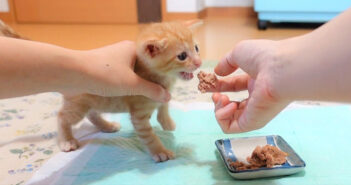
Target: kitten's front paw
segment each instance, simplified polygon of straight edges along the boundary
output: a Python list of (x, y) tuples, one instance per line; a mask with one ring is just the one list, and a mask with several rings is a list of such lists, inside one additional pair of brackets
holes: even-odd
[(175, 156), (173, 152), (167, 149), (163, 149), (155, 153), (152, 153), (152, 157), (155, 162), (162, 162), (176, 158), (175, 157)]
[(59, 141), (59, 146), (61, 150), (61, 151), (66, 152), (73, 151), (77, 149), (78, 149), (79, 145), (77, 140), (75, 139), (69, 139), (71, 140), (67, 140)]

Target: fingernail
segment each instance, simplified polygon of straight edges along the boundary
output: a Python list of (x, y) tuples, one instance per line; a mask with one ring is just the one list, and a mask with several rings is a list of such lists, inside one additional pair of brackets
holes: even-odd
[(221, 98), (217, 103), (216, 107), (217, 105), (217, 107), (221, 107), (222, 103)]

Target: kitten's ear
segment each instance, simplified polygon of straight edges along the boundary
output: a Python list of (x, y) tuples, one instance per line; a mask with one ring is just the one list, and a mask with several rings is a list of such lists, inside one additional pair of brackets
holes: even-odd
[(184, 25), (191, 29), (195, 29), (202, 25), (204, 24), (202, 23), (204, 23), (202, 19), (192, 19), (194, 20), (190, 20), (182, 22)]
[(161, 53), (167, 48), (168, 44), (168, 40), (166, 39), (156, 40), (158, 39), (148, 39), (144, 44), (144, 49), (147, 54), (152, 58)]

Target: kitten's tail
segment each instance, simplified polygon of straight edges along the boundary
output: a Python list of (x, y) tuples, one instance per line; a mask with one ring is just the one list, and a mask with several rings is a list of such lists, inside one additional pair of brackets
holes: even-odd
[(10, 27), (0, 20), (0, 36), (2, 36), (14, 38), (20, 39), (29, 40), (28, 38), (22, 36), (16, 32)]
[(183, 22), (183, 24), (185, 24), (188, 28), (193, 29), (197, 28), (205, 23), (204, 22), (202, 19), (194, 19), (192, 20), (188, 20)]

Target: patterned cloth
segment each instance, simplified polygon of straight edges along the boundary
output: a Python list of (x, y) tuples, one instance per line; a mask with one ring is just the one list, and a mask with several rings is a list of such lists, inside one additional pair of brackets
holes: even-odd
[(37, 169), (48, 159), (55, 153), (59, 151), (54, 140), (57, 135), (55, 121), (56, 123), (56, 113), (61, 103), (60, 95), (56, 93), (47, 93), (43, 94), (5, 100), (0, 100), (0, 135), (2, 136), (0, 142), (0, 162), (1, 166), (0, 171), (0, 184), (7, 185), (23, 184), (26, 180), (30, 178)]

